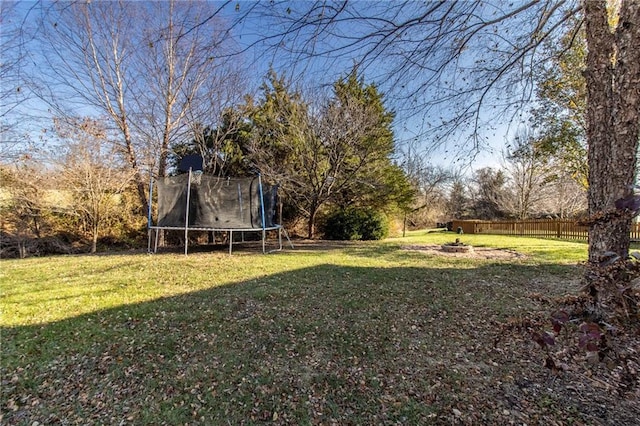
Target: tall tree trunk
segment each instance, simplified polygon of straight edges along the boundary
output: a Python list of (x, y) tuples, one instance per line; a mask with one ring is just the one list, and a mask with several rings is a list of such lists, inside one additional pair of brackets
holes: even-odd
[(152, 200), (148, 200), (147, 192), (143, 176), (136, 158), (130, 133), (125, 121), (124, 127), (122, 129), (125, 141), (126, 158), (133, 172), (133, 177), (139, 201), (142, 208), (142, 212), (146, 214), (149, 208), (149, 204)]
[(90, 251), (92, 254), (97, 252), (97, 246), (98, 234), (96, 230), (93, 231), (92, 240), (91, 251)]
[(309, 218), (307, 232), (307, 237), (308, 239), (312, 239), (314, 237), (314, 233), (315, 223), (318, 207), (317, 202), (313, 201), (309, 209)]
[(168, 36), (166, 40), (166, 46), (163, 50), (166, 56), (166, 73), (167, 80), (166, 85), (163, 89), (164, 101), (165, 102), (163, 130), (159, 156), (158, 173), (158, 177), (165, 177), (166, 173), (170, 136), (171, 130), (175, 123), (172, 120), (172, 115), (173, 107), (176, 97), (176, 93), (174, 93), (174, 76), (176, 63), (176, 59), (174, 49), (175, 48), (173, 18), (173, 12), (175, 4), (172, 0), (169, 7), (170, 8), (168, 28)]
[[(589, 173), (589, 213), (592, 219), (589, 232), (589, 262), (595, 266), (607, 252), (612, 252), (625, 259), (628, 255), (630, 242), (629, 235), (631, 220), (628, 216), (609, 214), (615, 211), (615, 201), (629, 195), (633, 189), (636, 173), (636, 157), (639, 139), (640, 113), (640, 28), (640, 1), (622, 1), (618, 25), (613, 32), (609, 24), (605, 0), (584, 0), (584, 6), (588, 52), (585, 73), (587, 92), (587, 109), (586, 113)], [(616, 287), (609, 284), (608, 289), (613, 291)]]

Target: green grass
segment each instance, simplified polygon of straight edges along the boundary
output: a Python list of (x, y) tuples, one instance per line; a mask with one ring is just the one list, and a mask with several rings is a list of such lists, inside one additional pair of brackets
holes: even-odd
[(584, 262), (587, 258), (587, 244), (583, 241), (572, 241), (553, 239), (545, 239), (496, 235), (470, 234), (463, 234), (459, 235), (451, 232), (412, 231), (408, 233), (406, 237), (397, 239), (401, 244), (428, 242), (439, 244), (451, 242), (458, 238), (463, 243), (479, 247), (490, 247), (514, 250), (534, 257), (536, 262), (565, 264), (570, 263)]
[[(548, 309), (530, 294), (559, 295), (576, 289), (587, 247), (582, 243), (486, 236), (461, 236), (467, 244), (508, 248), (528, 255), (514, 262), (447, 258), (401, 249), (406, 244), (438, 244), (454, 240), (455, 234), (415, 232), (403, 239), (328, 247), (304, 247), (268, 255), (242, 250), (230, 257), (226, 253), (160, 254), (123, 254), (99, 256), (71, 256), (0, 261), (0, 281), (2, 293), (2, 424), (204, 424), (404, 424), (509, 423), (510, 397), (503, 389), (524, 374), (531, 380), (547, 375), (527, 339), (493, 345), (501, 338), (500, 325), (507, 320)], [(561, 420), (563, 413), (575, 414), (578, 401), (562, 406), (535, 409)], [(588, 412), (580, 419), (589, 422)]]

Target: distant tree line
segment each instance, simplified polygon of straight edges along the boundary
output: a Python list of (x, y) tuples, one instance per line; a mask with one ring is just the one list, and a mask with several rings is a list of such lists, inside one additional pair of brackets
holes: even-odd
[(559, 163), (556, 157), (550, 156), (539, 146), (544, 142), (541, 138), (537, 138), (528, 130), (523, 130), (511, 143), (511, 148), (504, 151), (499, 165), (492, 167), (484, 167), (469, 173), (463, 174), (435, 167), (427, 167), (421, 176), (424, 180), (416, 184), (417, 192), (415, 207), (408, 212), (407, 219), (409, 227), (422, 228), (454, 219), (475, 219), (490, 220), (544, 218), (580, 218), (585, 216), (587, 208), (586, 189), (581, 183), (580, 179), (573, 176)]

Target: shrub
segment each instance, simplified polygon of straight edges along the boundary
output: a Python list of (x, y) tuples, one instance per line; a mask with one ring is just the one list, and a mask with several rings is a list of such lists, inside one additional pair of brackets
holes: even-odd
[(383, 239), (389, 235), (389, 223), (385, 214), (371, 209), (348, 208), (336, 210), (329, 214), (323, 224), (323, 231), (325, 238), (333, 240), (378, 240)]

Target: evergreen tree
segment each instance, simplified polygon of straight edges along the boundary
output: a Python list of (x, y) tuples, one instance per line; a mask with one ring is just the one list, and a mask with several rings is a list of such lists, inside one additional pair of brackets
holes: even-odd
[(412, 190), (403, 171), (392, 162), (394, 143), (392, 128), (393, 114), (385, 109), (382, 96), (374, 85), (368, 85), (354, 72), (334, 83), (332, 96), (314, 110), (305, 102), (301, 92), (291, 90), (284, 78), (271, 71), (263, 88), (263, 100), (248, 108), (252, 131), (248, 156), (256, 167), (270, 180), (280, 184), (286, 200), (308, 219), (307, 237), (313, 237), (317, 215), (323, 207), (332, 204), (341, 208), (352, 206), (365, 208), (386, 209), (408, 203), (412, 196)]
[(220, 125), (214, 127), (195, 124), (193, 131), (193, 137), (186, 142), (175, 144), (169, 157), (171, 168), (177, 169), (182, 158), (187, 155), (197, 154), (203, 158), (203, 171), (210, 175), (239, 177), (254, 174), (247, 158), (249, 135), (251, 131), (251, 125), (244, 117), (242, 111), (235, 109), (226, 109), (223, 114)]
[(467, 194), (466, 185), (459, 179), (453, 182), (447, 202), (447, 214), (450, 219), (469, 219), (469, 207), (470, 201)]

